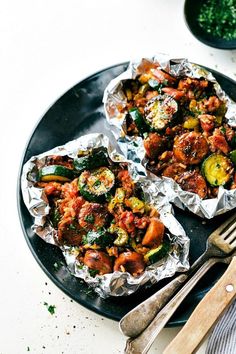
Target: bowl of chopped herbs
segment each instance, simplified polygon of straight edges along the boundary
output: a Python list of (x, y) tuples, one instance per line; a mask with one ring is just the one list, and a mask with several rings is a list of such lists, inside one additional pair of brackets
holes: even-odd
[(221, 49), (236, 49), (236, 0), (186, 0), (184, 7), (184, 14), (187, 25), (192, 34), (200, 41), (210, 46)]

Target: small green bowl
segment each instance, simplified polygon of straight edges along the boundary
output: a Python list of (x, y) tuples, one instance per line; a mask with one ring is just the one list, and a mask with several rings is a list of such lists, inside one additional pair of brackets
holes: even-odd
[(232, 40), (227, 40), (220, 38), (214, 36), (204, 31), (202, 27), (201, 28), (197, 20), (202, 6), (206, 1), (202, 0), (185, 0), (184, 9), (184, 15), (187, 26), (192, 34), (200, 41), (205, 44), (210, 46), (213, 47), (221, 49), (236, 49), (236, 39)]

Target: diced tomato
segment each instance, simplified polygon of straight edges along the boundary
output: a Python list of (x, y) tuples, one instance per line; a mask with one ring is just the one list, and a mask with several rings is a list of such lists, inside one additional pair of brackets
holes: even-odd
[(176, 89), (175, 89), (171, 87), (166, 87), (162, 88), (162, 91), (177, 100), (181, 99), (185, 94), (183, 91)]
[(125, 230), (129, 233), (133, 232), (135, 229), (134, 218), (135, 220), (134, 214), (130, 211), (124, 211), (121, 215), (119, 221), (119, 227), (120, 227)]
[(230, 149), (230, 148), (224, 136), (220, 131), (219, 129), (215, 129), (215, 130), (212, 136), (208, 138), (208, 139), (210, 143), (210, 147), (212, 152), (216, 152), (214, 151), (219, 150), (221, 151), (225, 154), (227, 155), (229, 153)]
[(56, 195), (60, 193), (61, 191), (61, 187), (63, 186), (59, 183), (55, 182), (50, 182), (44, 187), (44, 191), (47, 196), (52, 195)]
[(155, 78), (161, 83), (166, 83), (167, 85), (171, 85), (175, 83), (176, 82), (176, 78), (174, 78), (174, 77), (167, 73), (162, 70), (158, 69), (152, 69), (152, 73)]
[(208, 132), (214, 129), (215, 123), (215, 116), (214, 116), (207, 114), (202, 114), (204, 115), (199, 115), (198, 117), (200, 121), (201, 126), (204, 131)]

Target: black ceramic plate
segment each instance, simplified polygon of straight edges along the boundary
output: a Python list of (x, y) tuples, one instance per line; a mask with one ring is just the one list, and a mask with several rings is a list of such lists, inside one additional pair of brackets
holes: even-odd
[(197, 19), (202, 5), (207, 1), (205, 0), (187, 0), (185, 1), (184, 10), (184, 14), (186, 23), (189, 29), (194, 36), (200, 41), (210, 46), (221, 49), (236, 49), (236, 39), (234, 40), (227, 40), (215, 37), (205, 31), (200, 27)]
[[(143, 289), (128, 297), (102, 299), (87, 287), (83, 281), (71, 275), (67, 269), (60, 250), (56, 247), (48, 244), (32, 232), (31, 227), (33, 220), (23, 202), (20, 187), (20, 177), (23, 164), (32, 156), (48, 150), (56, 146), (61, 145), (84, 134), (94, 132), (102, 132), (110, 136), (110, 132), (104, 116), (102, 100), (104, 89), (111, 79), (117, 76), (126, 69), (127, 64), (120, 64), (94, 74), (76, 85), (57, 100), (42, 118), (32, 133), (24, 153), (18, 181), (18, 207), (22, 228), (27, 242), (35, 258), (43, 270), (56, 285), (74, 300), (93, 311), (112, 319), (118, 320), (136, 305), (148, 297), (161, 286), (165, 284), (167, 280), (163, 281), (157, 286), (147, 289)], [(190, 264), (204, 251), (207, 236), (227, 215), (215, 218), (209, 221), (204, 221), (190, 213), (176, 209), (176, 216), (182, 224), (191, 240), (190, 255)], [(167, 325), (177, 326), (184, 323), (205, 293), (222, 273), (223, 267), (219, 266), (211, 270), (208, 274), (190, 294)], [(225, 91), (236, 101), (236, 83), (230, 79), (218, 73), (213, 72)]]

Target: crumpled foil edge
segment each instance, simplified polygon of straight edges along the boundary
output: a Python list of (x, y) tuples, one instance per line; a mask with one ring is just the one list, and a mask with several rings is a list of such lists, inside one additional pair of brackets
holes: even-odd
[[(157, 62), (161, 68), (175, 76), (188, 76), (194, 78), (198, 78), (203, 77), (212, 82), (219, 98), (226, 102), (227, 108), (226, 117), (229, 125), (236, 128), (236, 104), (223, 90), (211, 72), (199, 65), (190, 62), (185, 58), (172, 59), (166, 54), (158, 54), (149, 58), (141, 58), (130, 62), (126, 70), (110, 82), (105, 89), (103, 99), (105, 113), (107, 121), (111, 126), (112, 132), (118, 142), (120, 148), (125, 157), (129, 159), (134, 159), (145, 167), (147, 163), (145, 156), (145, 151), (142, 138), (137, 136), (126, 136), (125, 119), (126, 113), (120, 114), (117, 108), (117, 104), (124, 107), (126, 104), (126, 99), (121, 89), (123, 80), (134, 79), (138, 74), (139, 68), (144, 61)], [(210, 219), (217, 215), (222, 214), (236, 207), (236, 190), (228, 190), (220, 186), (218, 194), (216, 198), (202, 200), (197, 194), (185, 191), (173, 180), (167, 177), (160, 177), (156, 176), (155, 182), (161, 194), (166, 201), (174, 204), (183, 210), (187, 209), (200, 217)]]
[(143, 285), (149, 286), (164, 278), (173, 276), (177, 272), (186, 271), (189, 267), (188, 257), (189, 249), (189, 240), (183, 228), (176, 219), (173, 214), (172, 206), (165, 200), (160, 197), (159, 191), (153, 182), (153, 178), (138, 161), (134, 161), (128, 160), (121, 155), (116, 150), (110, 143), (109, 138), (102, 134), (88, 134), (72, 141), (36, 156), (31, 157), (24, 165), (21, 180), (21, 186), (24, 202), (34, 220), (32, 228), (35, 233), (48, 243), (56, 245), (55, 239), (56, 231), (48, 221), (47, 218), (50, 208), (42, 189), (34, 187), (35, 176), (37, 172), (35, 168), (37, 161), (37, 166), (43, 165), (47, 155), (55, 155), (75, 157), (78, 152), (100, 147), (106, 147), (110, 158), (115, 162), (127, 162), (128, 164), (130, 173), (133, 179), (141, 183), (147, 202), (152, 203), (158, 210), (160, 214), (160, 218), (168, 230), (168, 235), (171, 235), (172, 250), (166, 258), (154, 265), (148, 266), (143, 274), (138, 277), (134, 277), (128, 273), (117, 272), (93, 277), (90, 275), (86, 266), (81, 267), (76, 258), (79, 250), (75, 247), (63, 246), (59, 246), (65, 258), (69, 271), (75, 276), (82, 279), (98, 293), (101, 297), (130, 295)]

